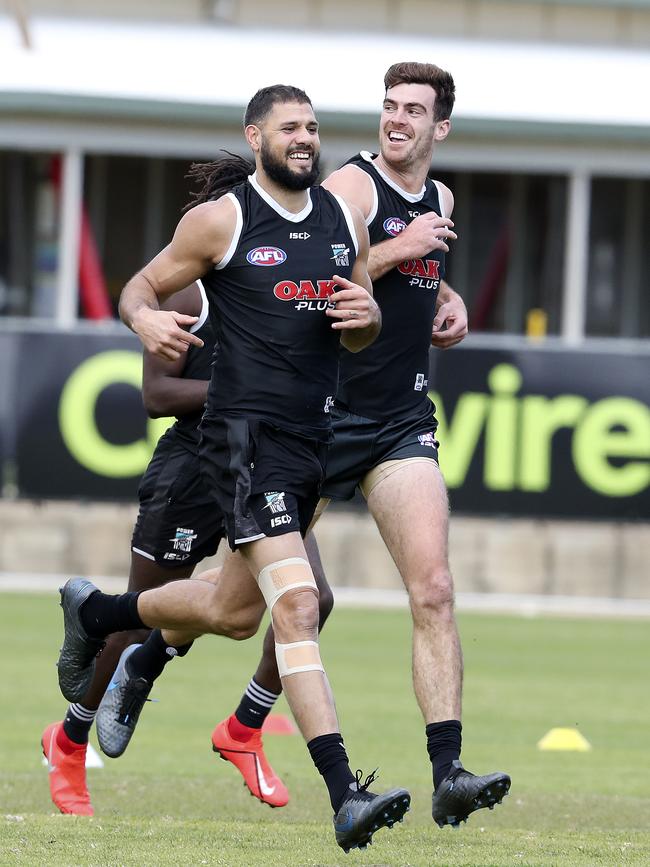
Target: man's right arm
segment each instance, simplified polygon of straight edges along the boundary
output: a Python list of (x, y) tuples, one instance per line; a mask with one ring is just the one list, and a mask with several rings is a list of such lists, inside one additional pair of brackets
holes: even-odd
[[(450, 251), (446, 241), (458, 237), (452, 230), (454, 224), (451, 220), (432, 213), (427, 213), (415, 218), (398, 236), (382, 241), (371, 246), (368, 261), (368, 272), (371, 280), (375, 281), (405, 260), (422, 257), (434, 250)], [(374, 197), (372, 181), (366, 172), (352, 165), (346, 165), (331, 174), (322, 184), (331, 192), (341, 195), (347, 202), (356, 206), (367, 221), (373, 207)]]
[(139, 336), (146, 350), (173, 362), (192, 344), (203, 346), (200, 339), (183, 328), (192, 325), (197, 319), (172, 310), (160, 310), (160, 303), (201, 277), (223, 258), (232, 238), (236, 223), (235, 207), (229, 199), (224, 198), (199, 205), (189, 211), (180, 221), (169, 245), (127, 283), (121, 294), (119, 309), (121, 320)]

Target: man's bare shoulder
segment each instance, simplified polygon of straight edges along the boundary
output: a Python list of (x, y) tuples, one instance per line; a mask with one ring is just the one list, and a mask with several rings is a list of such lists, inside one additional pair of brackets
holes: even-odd
[(219, 225), (224, 222), (235, 222), (237, 215), (236, 206), (231, 197), (226, 195), (215, 200), (206, 202), (196, 205), (186, 212), (182, 218), (181, 222), (189, 227), (196, 229), (200, 229), (204, 227), (214, 227)]
[(361, 212), (365, 219), (371, 211), (373, 203), (373, 192), (371, 178), (364, 170), (352, 164), (348, 164), (335, 171), (323, 182), (323, 186), (331, 192), (342, 196), (348, 203), (356, 206)]
[(200, 248), (213, 250), (212, 260), (219, 260), (225, 252), (234, 234), (238, 216), (236, 206), (229, 196), (223, 196), (216, 200), (198, 204), (185, 213), (178, 225), (177, 236), (191, 240), (192, 244)]

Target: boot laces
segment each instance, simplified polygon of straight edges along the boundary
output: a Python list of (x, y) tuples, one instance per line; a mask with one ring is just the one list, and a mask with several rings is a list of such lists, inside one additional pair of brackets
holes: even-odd
[(123, 700), (119, 709), (118, 720), (122, 725), (128, 725), (129, 721), (136, 722), (145, 701), (151, 701), (147, 698), (143, 699), (142, 693), (147, 689), (148, 684), (141, 682), (142, 679), (136, 678), (128, 682), (125, 687)]
[(359, 792), (365, 792), (375, 780), (377, 776), (378, 768), (375, 768), (374, 771), (367, 775), (365, 781), (362, 783), (361, 781), (363, 777), (363, 771), (358, 768), (355, 774), (356, 790)]

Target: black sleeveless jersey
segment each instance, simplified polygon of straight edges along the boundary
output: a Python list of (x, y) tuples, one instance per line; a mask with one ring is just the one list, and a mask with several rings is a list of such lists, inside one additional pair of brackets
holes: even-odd
[(311, 187), (306, 207), (296, 215), (285, 210), (260, 187), (254, 175), (229, 193), (238, 213), (236, 233), (223, 260), (203, 278), (217, 345), (207, 404), (208, 413), (263, 418), (283, 430), (322, 440), (329, 439), (330, 425), (328, 409), (337, 387), (340, 332), (331, 328), (333, 320), (326, 316), (329, 296), (336, 290), (332, 275), (350, 278), (358, 247), (352, 216), (343, 201), (320, 187)]
[[(208, 302), (205, 290), (200, 281), (198, 281), (202, 303), (202, 308), (197, 322), (190, 330), (204, 341), (203, 347), (189, 345), (186, 357), (186, 362), (181, 375), (182, 379), (211, 380), (212, 362), (214, 350), (214, 333), (208, 315)], [(192, 412), (178, 417), (172, 429), (178, 439), (193, 452), (198, 452), (199, 435), (198, 428), (203, 412), (202, 408)]]
[[(337, 400), (354, 413), (375, 420), (390, 419), (420, 412), (431, 413), (431, 405), (427, 397), (428, 374), (432, 327), (439, 284), (444, 275), (445, 253), (436, 250), (423, 258), (404, 261), (373, 283), (374, 296), (382, 311), (382, 329), (376, 341), (361, 352), (354, 354), (342, 349)], [(417, 215), (430, 212), (445, 216), (436, 184), (428, 179), (420, 194), (411, 194), (401, 189), (372, 163), (373, 154), (362, 152), (347, 162), (365, 171), (373, 182), (376, 193), (374, 207), (367, 219), (371, 246), (398, 235)]]

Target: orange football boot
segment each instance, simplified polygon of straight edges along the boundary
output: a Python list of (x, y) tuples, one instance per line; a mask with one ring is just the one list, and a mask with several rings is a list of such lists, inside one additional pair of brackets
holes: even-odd
[(48, 762), (49, 787), (52, 801), (61, 812), (67, 814), (92, 816), (94, 812), (91, 803), (86, 781), (86, 772), (85, 768), (87, 745), (67, 754), (58, 746), (57, 738), (62, 728), (62, 722), (55, 722), (46, 727), (41, 739), (42, 751)]
[(216, 726), (212, 734), (213, 751), (219, 754), (221, 758), (232, 763), (242, 774), (245, 784), (253, 796), (272, 807), (283, 807), (289, 802), (288, 790), (277, 776), (267, 760), (263, 750), (261, 730), (255, 729), (249, 740), (242, 742), (231, 737), (228, 728), (228, 720), (224, 720)]

